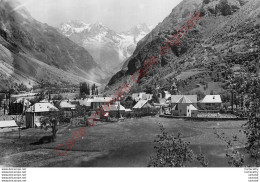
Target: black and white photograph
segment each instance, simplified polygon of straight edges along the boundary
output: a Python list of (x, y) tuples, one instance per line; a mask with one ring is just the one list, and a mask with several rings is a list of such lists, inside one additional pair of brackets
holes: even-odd
[[(203, 182), (202, 177), (191, 178), (188, 174), (194, 169), (206, 174), (207, 169), (211, 170), (207, 178), (210, 182), (222, 174), (216, 170), (226, 169), (230, 177), (235, 176), (242, 181), (258, 182), (258, 167), (260, 167), (260, 0), (0, 0), (0, 158), (1, 178), (2, 182), (26, 182), (26, 169), (29, 182), (30, 170), (37, 170), (38, 177), (50, 181), (67, 181), (62, 172), (79, 169), (76, 177), (85, 176), (88, 170), (102, 170), (95, 175), (102, 176), (102, 171), (126, 169), (121, 181), (133, 175), (131, 169), (147, 170), (149, 179), (145, 177), (140, 181), (152, 181), (152, 174), (176, 173), (180, 170), (185, 173), (182, 179), (171, 177), (169, 181), (184, 181), (188, 179)], [(46, 175), (48, 170), (54, 173), (57, 169), (56, 177)], [(115, 182), (108, 172), (104, 179)], [(164, 179), (154, 178), (155, 181), (167, 181)], [(232, 174), (231, 170), (241, 170)]]

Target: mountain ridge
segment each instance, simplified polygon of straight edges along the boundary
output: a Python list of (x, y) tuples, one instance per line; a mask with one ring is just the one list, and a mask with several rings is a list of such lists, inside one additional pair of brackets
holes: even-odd
[[(123, 82), (127, 82), (133, 86), (132, 92), (139, 91), (147, 91), (152, 90), (159, 85), (165, 90), (170, 90), (172, 85), (176, 84), (181, 93), (193, 93), (200, 88), (212, 83), (219, 86), (218, 93), (225, 90), (225, 84), (236, 64), (238, 64), (242, 67), (249, 68), (241, 60), (245, 62), (249, 61), (254, 66), (258, 61), (260, 44), (257, 38), (259, 35), (260, 2), (256, 0), (249, 1), (245, 0), (185, 0), (175, 7), (170, 14), (139, 42), (133, 54), (128, 60), (121, 71), (114, 75), (109, 82), (105, 90), (109, 93), (114, 91)], [(175, 30), (182, 26), (189, 19), (189, 15), (199, 11), (203, 16), (203, 20), (181, 40), (181, 45), (170, 48), (169, 53), (165, 56), (160, 55), (160, 48), (165, 45), (168, 39), (178, 32)], [(157, 56), (160, 62), (156, 68), (148, 72), (144, 78), (142, 78), (139, 84), (135, 84), (131, 78), (132, 74), (137, 71), (145, 64), (145, 60), (152, 56)], [(234, 58), (238, 59), (239, 61), (234, 60)], [(238, 55), (242, 56), (239, 59)]]
[(60, 84), (65, 83), (76, 84), (82, 81), (101, 83), (106, 76), (104, 72), (85, 49), (79, 46), (61, 34), (54, 28), (46, 24), (41, 23), (34, 19), (26, 9), (18, 2), (13, 0), (9, 1), (5, 0), (1, 0), (0, 3), (0, 55), (1, 63), (0, 70), (1, 78), (0, 82), (2, 87), (6, 87), (11, 84), (18, 83), (23, 83), (29, 87), (40, 82), (42, 80), (55, 84)]
[(77, 21), (69, 21), (66, 23), (62, 23), (59, 29), (61, 33), (69, 38), (74, 42), (83, 47), (86, 48), (98, 63), (107, 69), (106, 70), (113, 73), (114, 69), (118, 69), (120, 64), (122, 64), (127, 58), (131, 56), (136, 46), (137, 42), (143, 38), (146, 34), (150, 32), (152, 26), (148, 26), (145, 24), (139, 24), (133, 27), (129, 30), (124, 32), (117, 32), (107, 27), (100, 22), (93, 24), (88, 24), (81, 21)]

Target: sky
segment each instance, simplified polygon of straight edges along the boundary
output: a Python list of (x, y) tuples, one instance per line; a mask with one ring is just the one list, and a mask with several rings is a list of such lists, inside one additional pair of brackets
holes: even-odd
[(66, 22), (70, 20), (77, 20), (82, 21), (86, 23), (92, 23), (101, 22), (108, 27), (118, 32), (129, 30), (132, 27), (140, 23), (145, 23), (149, 25), (155, 26), (171, 13), (172, 9), (183, 0), (19, 0), (27, 9), (31, 14), (34, 18), (41, 22), (46, 23), (52, 26), (57, 27), (62, 23)]

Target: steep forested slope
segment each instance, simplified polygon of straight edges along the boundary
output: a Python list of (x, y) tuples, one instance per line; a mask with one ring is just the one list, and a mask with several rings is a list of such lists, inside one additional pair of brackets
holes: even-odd
[[(181, 93), (190, 93), (202, 88), (209, 92), (210, 89), (218, 93), (225, 89), (225, 83), (229, 78), (230, 74), (241, 70), (245, 67), (249, 72), (250, 68), (257, 72), (259, 71), (259, 49), (260, 43), (259, 39), (260, 17), (260, 1), (256, 0), (195, 0), (185, 0), (173, 9), (172, 13), (149, 34), (143, 39), (139, 43), (134, 53), (124, 66), (122, 70), (112, 77), (107, 87), (112, 91), (116, 88), (123, 82), (129, 82), (133, 87), (132, 92), (137, 91), (149, 91), (159, 86), (166, 90), (170, 90), (172, 85), (177, 85), (178, 89)], [(195, 14), (195, 12), (201, 12), (202, 18), (181, 40), (180, 46), (171, 46), (166, 56), (160, 55), (160, 49), (177, 31), (181, 27), (191, 18), (190, 14)], [(151, 56), (155, 56), (159, 58), (159, 63), (144, 76), (137, 85), (132, 81), (132, 75), (140, 69)]]

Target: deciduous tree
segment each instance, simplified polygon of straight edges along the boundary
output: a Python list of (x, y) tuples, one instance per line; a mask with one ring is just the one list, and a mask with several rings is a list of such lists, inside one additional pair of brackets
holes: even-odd
[(46, 130), (48, 130), (50, 127), (52, 131), (53, 140), (55, 140), (57, 131), (58, 131), (57, 125), (59, 124), (57, 123), (61, 123), (63, 122), (65, 118), (64, 117), (64, 113), (62, 111), (58, 111), (54, 109), (51, 109), (50, 112), (47, 113), (40, 119), (41, 127), (45, 129)]

